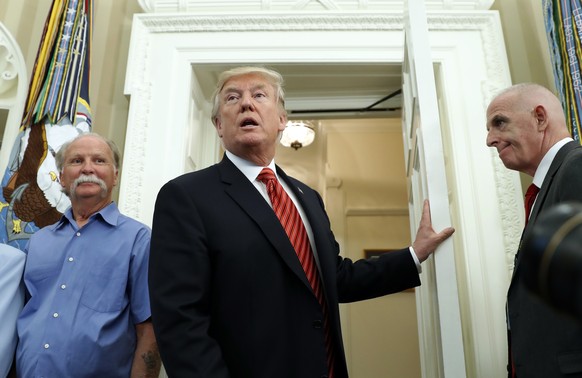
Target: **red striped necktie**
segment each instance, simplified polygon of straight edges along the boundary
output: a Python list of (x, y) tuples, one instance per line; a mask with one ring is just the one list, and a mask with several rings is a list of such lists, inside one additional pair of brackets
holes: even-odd
[(272, 170), (268, 168), (264, 168), (256, 179), (266, 184), (268, 195), (271, 201), (273, 209), (279, 219), (295, 250), (315, 296), (321, 306), (324, 318), (323, 323), (325, 335), (325, 341), (327, 352), (327, 361), (329, 372), (329, 377), (333, 378), (333, 364), (334, 356), (330, 331), (328, 322), (327, 307), (324, 296), (321, 282), (306, 230), (299, 213), (292, 200), (280, 184)]

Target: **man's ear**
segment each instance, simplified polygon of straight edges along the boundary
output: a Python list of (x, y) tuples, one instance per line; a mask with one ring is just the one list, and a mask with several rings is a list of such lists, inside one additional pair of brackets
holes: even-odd
[(59, 179), (59, 184), (63, 187), (64, 187), (63, 182), (63, 175), (62, 170), (60, 173), (59, 171), (58, 181)]
[(279, 126), (278, 130), (281, 131), (282, 131), (286, 128), (287, 122), (288, 121), (287, 114), (283, 112), (280, 116), (279, 121)]
[(537, 126), (537, 130), (541, 132), (545, 130), (548, 126), (548, 115), (547, 110), (542, 104), (536, 106), (533, 110), (534, 116), (536, 120)]
[(220, 138), (222, 138), (222, 126), (221, 121), (219, 117), (215, 117), (214, 120), (214, 125)]

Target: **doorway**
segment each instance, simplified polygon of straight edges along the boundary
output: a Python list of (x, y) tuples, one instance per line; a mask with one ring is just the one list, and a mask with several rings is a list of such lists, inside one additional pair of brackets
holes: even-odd
[[(378, 64), (382, 65), (403, 64), (403, 14), (396, 12), (373, 12), (261, 13), (190, 13), (180, 14), (157, 13), (138, 15), (134, 18), (125, 87), (125, 93), (131, 100), (129, 112), (119, 197), (120, 211), (150, 225), (157, 192), (164, 183), (184, 172), (214, 163), (221, 155), (208, 115), (210, 107), (193, 72), (199, 65), (218, 64), (226, 65), (254, 63), (294, 65)], [(483, 145), (485, 130), (482, 125), (485, 105), (494, 92), (510, 84), (502, 36), (497, 15), (493, 12), (468, 12), (461, 14), (440, 13), (429, 17), (432, 59), (441, 64), (442, 80), (441, 95), (445, 96), (449, 145), (453, 147), (446, 156), (455, 168), (450, 174), (451, 186), (457, 194), (459, 249), (463, 255), (464, 282), (458, 283), (466, 288), (460, 301), (465, 317), (462, 324), (465, 344), (471, 345), (466, 356), (469, 376), (488, 377), (503, 374), (505, 363), (505, 327), (503, 313), (505, 286), (509, 279), (508, 257), (516, 250), (510, 241), (519, 239), (520, 225), (513, 222), (521, 213), (519, 197), (521, 193), (519, 178), (506, 173), (495, 158)], [(420, 345), (421, 361), (431, 360), (435, 351), (426, 345)], [(419, 322), (421, 327), (429, 329), (435, 325)]]

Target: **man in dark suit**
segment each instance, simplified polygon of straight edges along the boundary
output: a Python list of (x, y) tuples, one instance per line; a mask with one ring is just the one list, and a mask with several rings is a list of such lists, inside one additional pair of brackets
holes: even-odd
[[(570, 137), (561, 103), (555, 95), (544, 87), (534, 84), (519, 84), (502, 91), (490, 104), (487, 111), (487, 146), (496, 148), (502, 161), (507, 168), (525, 173), (533, 177), (533, 184), (539, 189), (521, 240), (527, 237), (539, 215), (556, 204), (567, 201), (582, 201), (582, 147)], [(510, 377), (582, 377), (582, 330), (581, 323), (562, 315), (544, 303), (524, 286), (520, 262), (522, 257), (518, 249), (507, 299), (507, 316), (509, 343), (509, 356), (508, 371)]]
[[(150, 263), (150, 285), (154, 327), (164, 365), (170, 377), (244, 377), (261, 378), (284, 377), (348, 377), (341, 335), (338, 303), (362, 300), (400, 291), (420, 284), (418, 273), (421, 264), (454, 230), (449, 227), (438, 234), (432, 229), (428, 204), (425, 205), (417, 236), (412, 246), (371, 260), (350, 261), (341, 257), (321, 198), (314, 190), (285, 174), (274, 162), (276, 144), (287, 120), (281, 74), (259, 67), (242, 67), (221, 73), (214, 98), (213, 121), (226, 151), (223, 161), (206, 169), (181, 176), (167, 183), (159, 192), (154, 215)], [(293, 201), (288, 214), (294, 214), (302, 231), (288, 231), (286, 217), (278, 218), (283, 196)], [(262, 173), (264, 168), (278, 179), (264, 184)], [(271, 186), (277, 188), (279, 182), (283, 189), (282, 197), (272, 197)], [(297, 234), (304, 235), (302, 244), (294, 248)]]

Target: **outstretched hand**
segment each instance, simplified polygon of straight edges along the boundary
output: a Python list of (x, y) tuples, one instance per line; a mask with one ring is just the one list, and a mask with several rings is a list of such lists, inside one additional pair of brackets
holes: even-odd
[(429, 200), (424, 200), (422, 215), (415, 239), (412, 245), (412, 247), (420, 262), (426, 260), (430, 254), (434, 252), (438, 246), (452, 235), (455, 231), (453, 227), (448, 227), (437, 233), (433, 230), (430, 214)]

